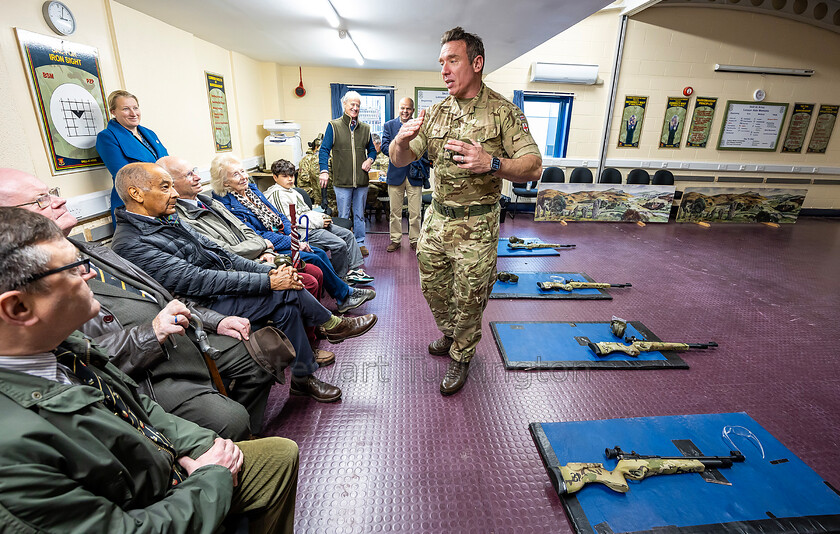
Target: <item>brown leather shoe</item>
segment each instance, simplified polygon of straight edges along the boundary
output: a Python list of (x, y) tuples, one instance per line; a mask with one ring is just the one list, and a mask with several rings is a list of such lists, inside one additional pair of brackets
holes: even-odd
[(468, 376), (469, 366), (469, 362), (463, 363), (453, 360), (451, 360), (440, 386), (440, 391), (442, 395), (447, 396), (458, 392), (464, 385)]
[(385, 251), (389, 253), (393, 252), (401, 248), (401, 243), (399, 242), (395, 242), (391, 241)]
[(300, 396), (308, 396), (319, 402), (329, 403), (337, 401), (341, 398), (342, 392), (338, 387), (329, 384), (318, 379), (313, 375), (309, 375), (301, 378), (295, 377), (292, 378), (290, 388), (290, 394)]
[(369, 252), (366, 246), (362, 245), (361, 247), (360, 245), (360, 252), (363, 257), (367, 257), (369, 254)]
[(428, 346), (428, 350), (431, 355), (440, 356), (448, 356), (450, 348), (454, 341), (454, 339), (445, 335), (440, 338), (434, 341)]
[(377, 317), (374, 313), (361, 316), (353, 317), (343, 317), (338, 325), (329, 330), (320, 328), (323, 332), (329, 342), (334, 344), (339, 343), (347, 339), (361, 336), (371, 329), (377, 323)]
[(321, 367), (329, 366), (335, 362), (335, 353), (323, 349), (313, 348), (313, 353), (315, 362)]

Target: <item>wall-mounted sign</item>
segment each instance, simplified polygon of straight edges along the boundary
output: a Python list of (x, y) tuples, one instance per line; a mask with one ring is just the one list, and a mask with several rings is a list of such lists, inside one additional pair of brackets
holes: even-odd
[(95, 147), (97, 133), (105, 128), (107, 117), (104, 91), (102, 87), (97, 49), (64, 40), (16, 29), (17, 36), (25, 64), (42, 134), (48, 149), (53, 174), (58, 174), (89, 169), (104, 165)]
[(679, 148), (681, 144), (681, 138), (687, 116), (687, 110), (689, 98), (677, 97), (668, 97), (668, 101), (663, 124), (659, 145), (660, 148)]
[(232, 150), (232, 143), (226, 95), (223, 76), (205, 71), (211, 120), (212, 127), (216, 152), (227, 151)]
[(724, 150), (765, 151), (775, 151), (778, 146), (782, 128), (788, 107), (788, 103), (760, 103), (745, 101), (728, 101), (717, 149)]
[(817, 116), (814, 129), (808, 146), (807, 153), (825, 153), (828, 144), (836, 121), (839, 105), (831, 105), (821, 104)]
[(692, 147), (705, 148), (707, 144), (710, 134), (716, 106), (718, 98), (706, 97), (696, 97), (695, 106), (686, 141), (686, 147)]
[(427, 109), (433, 105), (446, 99), (449, 95), (448, 89), (442, 88), (415, 87), (415, 116), (423, 109)]
[(782, 153), (800, 153), (804, 145), (808, 128), (810, 124), (815, 104), (809, 104), (795, 103), (793, 109), (793, 111), (787, 132), (781, 150)]
[(623, 111), (621, 124), (619, 131), (618, 147), (638, 147), (640, 138), (646, 105), (648, 98), (647, 96), (626, 96)]

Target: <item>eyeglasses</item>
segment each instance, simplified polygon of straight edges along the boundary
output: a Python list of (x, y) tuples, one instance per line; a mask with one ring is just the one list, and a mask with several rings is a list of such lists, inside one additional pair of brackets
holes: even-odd
[(188, 178), (192, 176), (198, 177), (198, 167), (194, 167), (184, 175), (184, 178)]
[(242, 169), (239, 169), (234, 171), (230, 171), (230, 175), (232, 176), (247, 177), (249, 176), (246, 170)]
[(25, 285), (46, 277), (66, 270), (77, 269), (77, 273), (79, 276), (83, 276), (87, 274), (91, 271), (90, 262), (90, 258), (85, 258), (64, 266), (53, 269), (40, 273), (31, 276), (26, 279), (23, 285)]
[(50, 189), (47, 193), (43, 194), (38, 197), (33, 201), (20, 204), (11, 207), (21, 207), (34, 204), (37, 204), (40, 209), (45, 209), (51, 206), (52, 197), (60, 197), (60, 191), (59, 187), (55, 187)]

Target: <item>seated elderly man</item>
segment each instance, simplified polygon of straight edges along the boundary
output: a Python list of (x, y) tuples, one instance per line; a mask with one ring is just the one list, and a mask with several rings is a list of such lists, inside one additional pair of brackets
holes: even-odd
[[(288, 219), (269, 202), (256, 186), (249, 181), (249, 177), (240, 160), (229, 154), (215, 156), (211, 164), (211, 184), (214, 198), (220, 201), (229, 211), (264, 238), (271, 240), (277, 251), (286, 254), (290, 253), (291, 239), (291, 225)], [(317, 247), (311, 248), (305, 243), (301, 243), (300, 252), (301, 259), (314, 264), (322, 270), (326, 292), (335, 299), (339, 314), (356, 308), (375, 297), (374, 289), (352, 288), (338, 276), (325, 252)]]
[(217, 532), (228, 513), (248, 513), (250, 532), (292, 532), (298, 469), (298, 449), (294, 442), (278, 437), (235, 443), (167, 412), (148, 397), (135, 393), (136, 383), (110, 363), (106, 352), (76, 329), (99, 313), (100, 305), (85, 282), (95, 277), (88, 259), (80, 259), (77, 250), (50, 219), (20, 208), (0, 208), (0, 428), (0, 500), (3, 512), (3, 530), (22, 532)]
[[(254, 260), (262, 262), (273, 263), (276, 256), (273, 245), (270, 241), (259, 236), (250, 228), (234, 216), (218, 201), (207, 195), (200, 194), (202, 190), (201, 180), (194, 166), (186, 160), (173, 156), (167, 156), (155, 162), (165, 169), (173, 179), (173, 185), (179, 195), (176, 206), (179, 219), (210, 239), (229, 252)], [(322, 270), (308, 262), (299, 274), (305, 289), (318, 299), (322, 297), (323, 275)], [(318, 341), (313, 328), (307, 328), (307, 335), (317, 363), (321, 366), (331, 365), (335, 360), (335, 353), (317, 347)]]
[[(230, 381), (229, 398), (214, 390), (208, 367), (195, 343), (184, 334), (192, 312), (148, 275), (106, 247), (70, 238), (77, 249), (92, 261), (98, 275), (87, 282), (101, 306), (99, 314), (79, 328), (108, 351), (114, 364), (140, 384), (140, 392), (153, 398), (167, 411), (210, 429), (228, 439), (245, 439), (252, 433), (260, 433), (265, 408), (273, 378), (255, 363), (240, 340), (249, 336), (250, 325), (246, 318), (227, 317), (207, 308), (193, 307), (202, 315), (211, 345), (221, 351), (221, 356), (209, 365), (217, 366), (221, 377)], [(53, 220), (67, 236), (78, 222), (66, 207), (66, 201), (34, 176), (12, 169), (0, 169), (0, 206), (18, 206)]]
[(308, 234), (310, 244), (330, 252), (330, 260), (337, 274), (349, 283), (367, 284), (375, 279), (363, 270), (363, 258), (355, 240), (353, 232), (337, 225), (333, 225), (330, 217), (309, 207), (299, 192), (293, 189), (295, 177), (295, 167), (289, 160), (281, 159), (272, 163), (271, 170), (275, 183), (264, 192), (269, 202), (286, 217), (290, 218), (290, 205), (295, 206), (296, 217), (306, 216), (307, 224), (297, 223), (301, 238)]
[(254, 322), (271, 321), (288, 336), (297, 354), (292, 367), (291, 394), (310, 396), (321, 402), (333, 402), (341, 397), (341, 389), (318, 380), (312, 373), (318, 368), (303, 326), (320, 326), (327, 339), (334, 344), (365, 333), (376, 323), (377, 317), (371, 314), (352, 318), (335, 317), (304, 289), (295, 271), (290, 268), (277, 269), (231, 254), (187, 225), (181, 224), (175, 211), (178, 194), (168, 173), (157, 164), (137, 163), (122, 167), (116, 178), (117, 190), (126, 207), (117, 210), (117, 224), (112, 244), (114, 251), (143, 269), (174, 294), (190, 298), (220, 313), (245, 317)]

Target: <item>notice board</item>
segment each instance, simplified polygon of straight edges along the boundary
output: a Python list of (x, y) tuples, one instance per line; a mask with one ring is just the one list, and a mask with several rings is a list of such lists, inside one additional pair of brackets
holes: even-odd
[(718, 144), (718, 150), (774, 151), (777, 149), (788, 107), (788, 103), (765, 103), (745, 101), (728, 101)]

